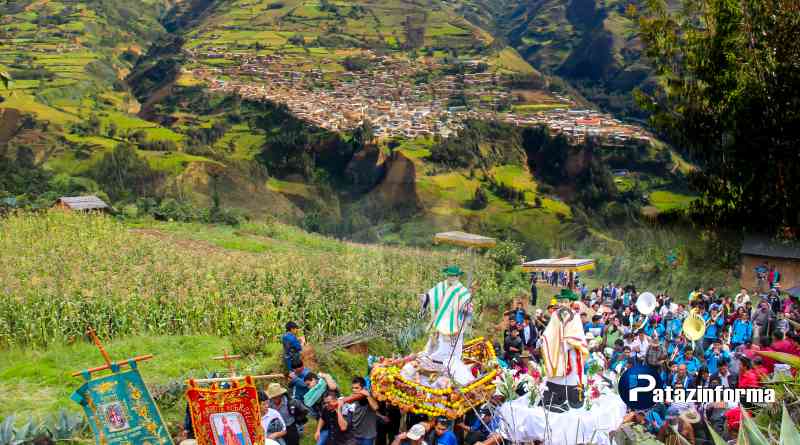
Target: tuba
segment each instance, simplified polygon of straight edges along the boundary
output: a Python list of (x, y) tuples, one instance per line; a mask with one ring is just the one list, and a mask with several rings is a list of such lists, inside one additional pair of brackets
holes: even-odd
[(688, 316), (684, 319), (682, 327), (682, 332), (687, 339), (691, 341), (696, 341), (702, 338), (706, 329), (706, 324), (702, 317), (693, 309)]
[(643, 315), (647, 316), (654, 312), (658, 304), (655, 295), (649, 292), (644, 292), (638, 296), (635, 304), (638, 312)]

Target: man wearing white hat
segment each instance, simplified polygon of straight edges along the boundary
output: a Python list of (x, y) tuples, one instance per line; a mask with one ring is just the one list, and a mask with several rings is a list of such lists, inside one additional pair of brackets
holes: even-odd
[(426, 425), (422, 423), (418, 423), (414, 425), (406, 432), (401, 433), (396, 436), (391, 445), (427, 445), (423, 438), (427, 431)]

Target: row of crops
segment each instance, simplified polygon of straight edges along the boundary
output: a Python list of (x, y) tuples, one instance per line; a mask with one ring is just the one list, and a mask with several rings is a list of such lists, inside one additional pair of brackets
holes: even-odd
[[(341, 249), (320, 249), (311, 244), (252, 253), (221, 248), (202, 241), (192, 241), (159, 231), (135, 231), (113, 217), (56, 212), (38, 214), (17, 213), (0, 220), (0, 347), (25, 344), (42, 346), (81, 339), (88, 326), (93, 326), (104, 339), (136, 334), (178, 334), (247, 335), (272, 340), (281, 334), (286, 320), (299, 320), (309, 340), (319, 340), (372, 327), (395, 329), (415, 314), (418, 309), (417, 295), (440, 279), (439, 270), (446, 264), (466, 261), (461, 251), (439, 252), (341, 243)], [(499, 295), (490, 263), (481, 260), (482, 298)]]

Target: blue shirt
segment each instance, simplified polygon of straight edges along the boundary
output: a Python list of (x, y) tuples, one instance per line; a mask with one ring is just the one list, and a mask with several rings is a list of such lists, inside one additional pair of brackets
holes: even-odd
[(435, 444), (438, 445), (458, 445), (458, 441), (456, 437), (453, 432), (448, 430), (441, 436), (437, 437), (435, 431), (430, 435), (430, 441), (427, 442), (431, 445)]
[[(603, 334), (605, 324), (601, 323), (587, 322), (584, 326), (584, 331), (587, 332), (592, 332), (595, 337), (602, 336)], [(598, 330), (599, 328), (599, 331), (595, 332), (592, 331), (592, 329)]]
[(687, 373), (692, 374), (696, 374), (701, 366), (700, 361), (695, 357), (693, 357), (689, 360), (682, 356), (675, 361), (679, 365), (684, 364), (687, 368)]
[(735, 344), (741, 344), (751, 340), (752, 336), (752, 321), (748, 320), (736, 319), (733, 324), (733, 331), (731, 339), (731, 342)]
[(652, 409), (645, 414), (645, 419), (647, 422), (647, 429), (652, 433), (658, 432), (663, 425), (664, 421), (657, 411)]
[(668, 323), (668, 329), (673, 338), (678, 337), (682, 331), (683, 319), (677, 317), (672, 319)]
[(719, 354), (715, 354), (712, 347), (705, 352), (706, 363), (710, 374), (716, 374), (718, 370), (720, 364), (728, 362), (730, 358), (730, 354), (726, 350), (721, 350)]
[[(719, 313), (715, 322), (707, 325), (705, 333), (704, 338), (710, 340), (714, 340), (718, 339), (719, 331), (723, 328), (724, 322), (724, 317)], [(708, 322), (711, 318), (711, 315), (709, 313), (705, 313), (703, 316), (704, 321)]]
[(297, 374), (295, 378), (291, 380), (289, 384), (293, 391), (293, 398), (300, 401), (303, 401), (305, 395), (309, 390), (309, 388), (305, 382), (304, 379), (311, 371), (307, 368), (304, 367), (300, 374)]
[(291, 359), (290, 352), (293, 350), (298, 352), (302, 351), (302, 345), (297, 337), (291, 332), (288, 332), (283, 335), (281, 339), (284, 351), (284, 359), (287, 369), (291, 370)]

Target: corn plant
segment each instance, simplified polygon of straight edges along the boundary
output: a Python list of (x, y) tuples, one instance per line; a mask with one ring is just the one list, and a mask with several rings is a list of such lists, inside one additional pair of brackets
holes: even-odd
[[(176, 335), (200, 333), (221, 336), (244, 335), (272, 340), (281, 334), (286, 320), (299, 321), (308, 340), (317, 341), (411, 318), (418, 308), (417, 293), (428, 289), (441, 278), (440, 268), (451, 263), (467, 263), (464, 251), (434, 252), (425, 250), (340, 243), (310, 234), (295, 235), (291, 247), (255, 253), (221, 248), (205, 242), (194, 242), (165, 231), (138, 233), (111, 217), (59, 212), (39, 214), (13, 213), (0, 220), (0, 347), (25, 344), (43, 346), (56, 342), (69, 342), (83, 339), (87, 327), (92, 325), (103, 339), (132, 335)], [(505, 291), (494, 280), (494, 264), (481, 258), (476, 275), (483, 285), (476, 302), (494, 300)]]

